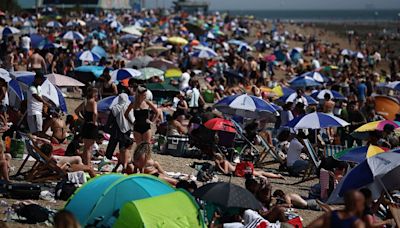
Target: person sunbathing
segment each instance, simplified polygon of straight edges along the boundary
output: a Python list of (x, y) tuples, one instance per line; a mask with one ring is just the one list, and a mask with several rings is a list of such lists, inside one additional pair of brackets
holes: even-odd
[(162, 179), (166, 181), (175, 186), (177, 184), (177, 180), (170, 178), (162, 168), (158, 162), (153, 160), (151, 157), (151, 144), (147, 143), (148, 142), (144, 142), (140, 144), (139, 144), (135, 150), (133, 160), (134, 169), (134, 173), (141, 173), (153, 175)]
[(278, 203), (280, 206), (297, 208), (302, 209), (320, 210), (316, 201), (314, 200), (306, 200), (302, 198), (299, 194), (293, 193), (284, 193), (282, 190), (278, 189), (273, 193), (273, 197), (277, 198)]
[[(234, 173), (236, 169), (236, 166), (231, 164), (230, 162), (226, 160), (222, 154), (218, 153), (216, 153), (215, 156), (215, 165), (218, 170), (219, 171), (226, 175)], [(262, 178), (281, 179), (286, 179), (280, 174), (276, 174), (268, 172), (266, 172), (262, 170), (254, 170), (253, 173), (254, 176)]]
[(89, 165), (84, 165), (80, 156), (60, 156), (52, 155), (53, 150), (53, 146), (51, 144), (45, 143), (40, 146), (40, 148), (41, 152), (47, 156), (50, 157), (51, 160), (55, 162), (58, 167), (67, 172), (72, 172), (81, 171), (88, 172), (91, 178), (96, 176), (95, 170), (94, 172), (93, 168)]
[[(52, 143), (57, 144), (61, 144), (65, 142), (66, 141), (67, 133), (67, 129), (66, 124), (62, 117), (59, 110), (54, 110), (56, 111), (51, 112), (51, 118), (46, 121), (45, 122), (43, 129), (43, 135), (44, 137), (49, 139)], [(52, 132), (52, 136), (47, 136), (46, 131), (50, 128)]]

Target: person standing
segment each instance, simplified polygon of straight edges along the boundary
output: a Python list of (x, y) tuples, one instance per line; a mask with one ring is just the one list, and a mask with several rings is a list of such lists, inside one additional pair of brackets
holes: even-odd
[(39, 49), (34, 49), (34, 52), (30, 58), (28, 59), (27, 68), (29, 70), (37, 72), (41, 72), (42, 74), (46, 72), (46, 63), (44, 59), (39, 53)]
[(86, 166), (90, 164), (91, 158), (92, 148), (95, 142), (98, 137), (98, 133), (97, 118), (98, 117), (97, 108), (98, 90), (95, 88), (89, 88), (87, 94), (86, 100), (79, 105), (75, 110), (75, 114), (83, 117), (84, 123), (81, 130), (81, 136), (83, 140), (84, 145), (83, 156), (83, 162)]
[(43, 118), (42, 113), (43, 113), (44, 105), (47, 106), (51, 106), (43, 99), (41, 91), (41, 86), (45, 80), (45, 78), (41, 72), (37, 72), (34, 78), (33, 84), (29, 87), (29, 89), (27, 93), (27, 119), (30, 132), (30, 133), (34, 134), (38, 133), (42, 131), (43, 122)]
[[(366, 123), (366, 120), (364, 116), (359, 110), (356, 102), (350, 102), (348, 106), (348, 122), (350, 123), (349, 130), (349, 134), (353, 132), (359, 127)], [(353, 136), (349, 135), (348, 134), (347, 140), (348, 144), (347, 145), (349, 148), (353, 146), (354, 141), (356, 141), (356, 143), (358, 146), (362, 146), (362, 140), (354, 138)]]
[(9, 103), (7, 89), (8, 91), (8, 86), (5, 80), (1, 78), (0, 79), (0, 120), (4, 128), (8, 127), (7, 126), (7, 107)]

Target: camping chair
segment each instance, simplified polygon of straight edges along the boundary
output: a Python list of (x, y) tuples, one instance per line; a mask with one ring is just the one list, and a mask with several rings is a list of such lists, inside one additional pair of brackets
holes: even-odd
[(239, 151), (239, 155), (241, 155), (249, 149), (250, 149), (252, 155), (258, 156), (257, 157), (256, 164), (259, 159), (257, 158), (260, 156), (260, 152), (254, 144), (246, 137), (243, 129), (241, 125), (232, 119), (231, 118), (231, 122), (235, 125), (234, 126), (237, 132), (237, 136), (239, 136), (239, 141), (240, 139), (242, 140), (246, 143), (245, 144), (241, 150)]
[(320, 163), (320, 162), (316, 153), (312, 145), (308, 139), (303, 139), (303, 142), (306, 148), (306, 151), (309, 158), (309, 164), (307, 169), (305, 170), (304, 175), (300, 181), (293, 184), (294, 185), (295, 185), (308, 181), (309, 181), (314, 179), (318, 177), (315, 175), (313, 175), (313, 172), (319, 167)]
[[(22, 139), (24, 140), (25, 144), (28, 154), (15, 175), (12, 177), (16, 177), (21, 175), (25, 176), (25, 179), (30, 182), (39, 182), (43, 181), (56, 180), (66, 177), (66, 172), (57, 166), (56, 162), (42, 152), (39, 147), (35, 144), (30, 136), (21, 133)], [(22, 172), (25, 165), (29, 158), (29, 157), (33, 157), (35, 160), (35, 162), (31, 169), (25, 172)]]

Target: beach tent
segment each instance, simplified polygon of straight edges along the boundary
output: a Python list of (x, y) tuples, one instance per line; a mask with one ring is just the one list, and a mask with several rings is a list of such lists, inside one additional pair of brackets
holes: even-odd
[(199, 208), (195, 201), (186, 191), (179, 191), (155, 197), (139, 200), (129, 202), (124, 205), (121, 210), (118, 218), (114, 225), (115, 228), (146, 227), (162, 227), (175, 228), (186, 227), (197, 228), (205, 227)]
[(93, 179), (78, 189), (74, 195), (70, 198), (65, 207), (65, 209), (71, 212), (82, 226), (88, 226), (97, 222), (97, 226), (108, 224), (112, 218), (114, 214), (118, 212), (125, 203), (132, 201), (165, 194), (176, 191), (170, 185), (153, 176), (147, 175), (135, 175), (125, 176), (117, 174), (101, 175)]

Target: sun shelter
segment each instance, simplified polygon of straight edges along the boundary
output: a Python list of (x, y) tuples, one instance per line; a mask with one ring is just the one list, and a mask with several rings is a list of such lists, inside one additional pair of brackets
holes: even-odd
[(132, 227), (141, 228), (147, 227), (158, 228), (164, 227), (173, 228), (198, 228), (205, 227), (204, 222), (197, 204), (191, 196), (187, 192), (178, 190), (175, 192), (155, 197), (139, 200), (129, 202), (124, 205), (121, 210), (118, 218), (113, 227), (116, 228), (128, 228)]
[(84, 185), (70, 198), (65, 207), (66, 210), (71, 211), (82, 226), (94, 225), (109, 224), (109, 220), (115, 215), (124, 204), (133, 200), (137, 200), (169, 193), (174, 192), (174, 188), (165, 182), (151, 175), (131, 175), (127, 176), (116, 174), (111, 174), (107, 175), (103, 175), (93, 179)]

